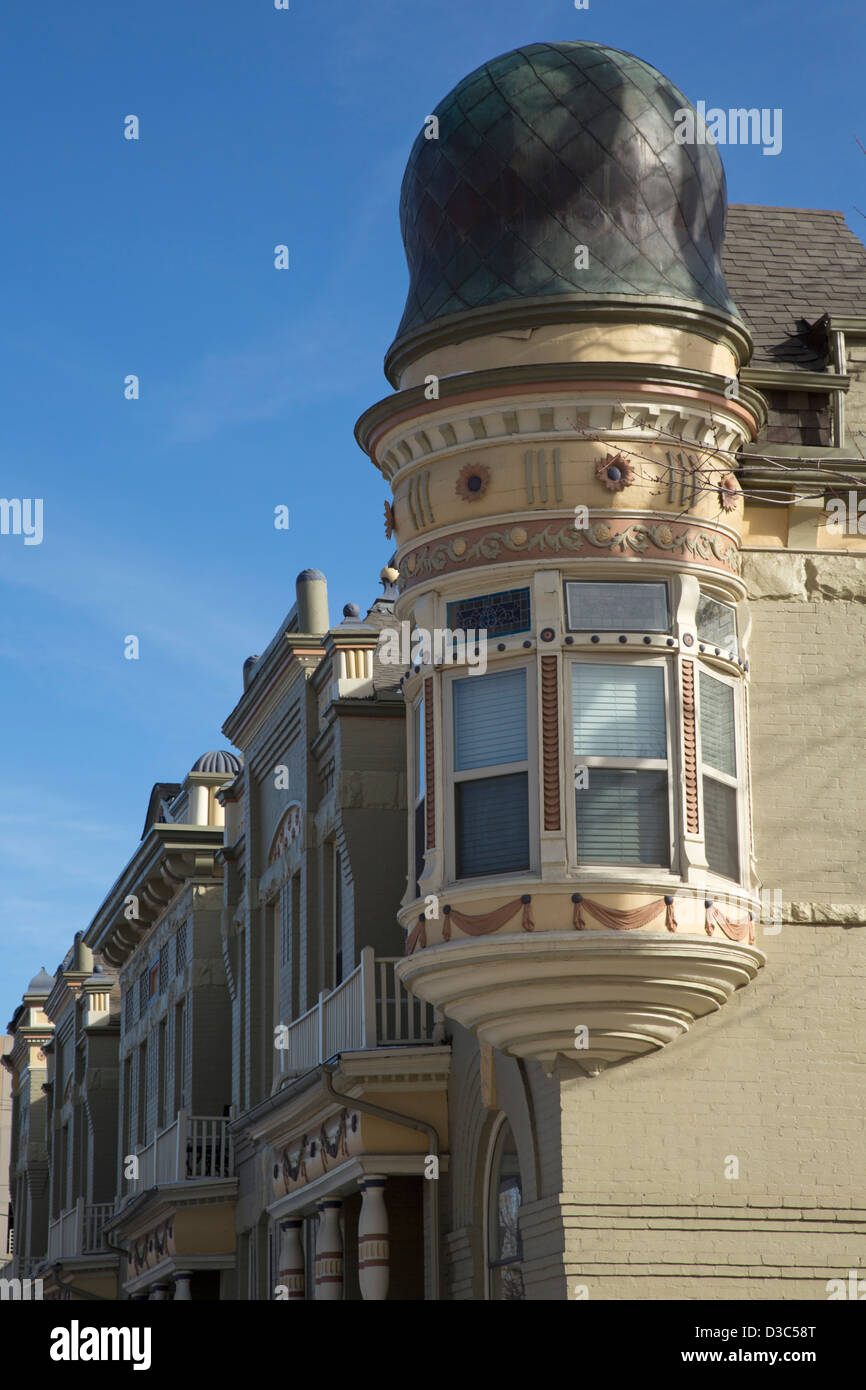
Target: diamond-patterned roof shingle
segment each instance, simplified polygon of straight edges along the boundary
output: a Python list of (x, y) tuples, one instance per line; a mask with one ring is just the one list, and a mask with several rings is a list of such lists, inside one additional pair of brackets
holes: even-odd
[[(402, 185), (400, 215), (411, 285), (397, 337), (445, 315), (519, 298), (548, 295), (649, 296), (696, 302), (730, 313), (737, 313), (726, 287), (720, 259), (725, 226), (726, 192), (723, 164), (714, 144), (679, 144), (675, 139), (675, 113), (691, 107), (682, 93), (652, 66), (629, 54), (586, 41), (531, 45), (500, 56), (471, 73), (437, 106), (438, 139), (427, 139), (423, 130), (413, 145)], [(588, 248), (588, 267), (575, 266), (577, 246)]]

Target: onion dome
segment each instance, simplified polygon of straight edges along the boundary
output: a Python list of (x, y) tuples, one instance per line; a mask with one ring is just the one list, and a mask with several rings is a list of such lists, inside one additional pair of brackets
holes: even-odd
[(27, 989), (27, 994), (46, 997), (50, 994), (54, 987), (55, 982), (54, 978), (47, 972), (43, 966), (37, 975), (33, 977)]
[(725, 172), (717, 147), (706, 137), (704, 124), (684, 95), (655, 68), (631, 54), (590, 42), (537, 43), (509, 52), (479, 67), (456, 86), (435, 109), (439, 138), (433, 138), (429, 120), (413, 145), (401, 188), (400, 219), (411, 284), (396, 340), (448, 315), (540, 297), (672, 300), (736, 316), (720, 265), (727, 207)]
[(233, 752), (224, 750), (206, 752), (198, 758), (191, 769), (191, 773), (219, 774), (228, 777), (236, 776), (240, 772), (242, 765), (242, 759)]

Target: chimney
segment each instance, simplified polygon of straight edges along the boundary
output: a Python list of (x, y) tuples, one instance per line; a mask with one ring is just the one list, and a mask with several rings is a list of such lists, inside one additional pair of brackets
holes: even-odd
[(298, 632), (306, 634), (324, 634), (330, 630), (327, 595), (327, 583), (325, 577), (320, 571), (313, 569), (306, 569), (298, 575), (296, 582)]

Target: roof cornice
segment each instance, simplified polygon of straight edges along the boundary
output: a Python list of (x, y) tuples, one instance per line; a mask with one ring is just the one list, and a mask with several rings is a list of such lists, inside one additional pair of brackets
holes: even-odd
[[(222, 827), (206, 827), (172, 823), (155, 823), (109, 892), (83, 937), (84, 943), (103, 955), (110, 966), (117, 969), (127, 960), (156, 919), (189, 878), (213, 876), (216, 851), (222, 846), (224, 835)], [(139, 899), (138, 917), (126, 916), (127, 899), (132, 896)]]
[(866, 335), (866, 316), (836, 314), (831, 312), (829, 316), (829, 326), (832, 331), (838, 331), (855, 336)]
[(765, 367), (744, 368), (741, 373), (740, 381), (759, 389), (793, 389), (826, 393), (831, 390), (849, 391), (851, 378), (848, 374), (809, 371), (793, 367)]
[(748, 369), (742, 369), (739, 397), (726, 396), (730, 378), (717, 374), (686, 367), (632, 362), (568, 362), (527, 364), (462, 373), (439, 378), (439, 398), (427, 399), (424, 384), (397, 392), (374, 403), (358, 419), (354, 432), (359, 447), (372, 458), (377, 437), (401, 414), (433, 417), (439, 412), (460, 404), (460, 398), (473, 395), (495, 398), (499, 391), (513, 398), (516, 389), (530, 395), (541, 387), (554, 385), (563, 390), (591, 386), (595, 383), (616, 381), (677, 390), (699, 391), (721, 398), (731, 408), (747, 409), (756, 420), (759, 428), (766, 422), (767, 407), (763, 397), (752, 385)]
[(243, 751), (247, 749), (256, 731), (273, 707), (274, 702), (308, 670), (317, 666), (324, 655), (323, 635), (285, 633), (283, 642), (268, 649), (257, 667), (249, 684), (222, 726), (222, 733)]

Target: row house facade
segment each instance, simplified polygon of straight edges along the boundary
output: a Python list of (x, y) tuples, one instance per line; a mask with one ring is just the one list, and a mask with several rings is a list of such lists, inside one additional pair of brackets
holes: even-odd
[(383, 595), (332, 625), (324, 575), (303, 570), (293, 606), (262, 654), (250, 657), (224, 732), (233, 750), (203, 754), (182, 782), (154, 787), (140, 846), (54, 976), (36, 975), (11, 1023), (13, 1265), (19, 1277), (42, 1277), (46, 1297), (234, 1300), (819, 1299), (862, 1258), (863, 1064), (857, 1046), (866, 975), (866, 876), (860, 835), (866, 644), (866, 526), (859, 523), (866, 454), (866, 250), (838, 212), (727, 205), (724, 169), (713, 141), (682, 142), (674, 129), (688, 99), (650, 64), (595, 43), (534, 44), (481, 65), (444, 98), (411, 150), (399, 207), (411, 286), (385, 366), (392, 392), (361, 415), (355, 437), (388, 489)]

